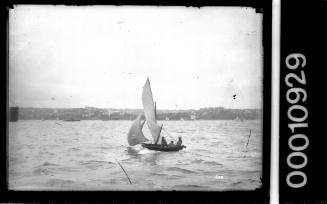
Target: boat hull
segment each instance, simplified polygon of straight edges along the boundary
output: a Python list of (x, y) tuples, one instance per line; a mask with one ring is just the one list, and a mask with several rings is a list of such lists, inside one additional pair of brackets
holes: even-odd
[(143, 142), (142, 147), (144, 147), (151, 150), (160, 151), (169, 152), (174, 151), (178, 151), (184, 149), (182, 148), (186, 148), (187, 147), (183, 145), (179, 146), (165, 146), (165, 147), (161, 145), (153, 144), (148, 144), (144, 143)]

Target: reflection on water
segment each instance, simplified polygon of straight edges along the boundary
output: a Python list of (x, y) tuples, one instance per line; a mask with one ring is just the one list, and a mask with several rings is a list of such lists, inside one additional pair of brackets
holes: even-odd
[(148, 164), (152, 166), (153, 166), (157, 165), (158, 157), (159, 159), (160, 153), (158, 152), (156, 152), (148, 156), (145, 156), (144, 160), (144, 164)]
[(140, 158), (140, 154), (139, 156), (138, 151), (131, 147), (127, 147), (127, 149), (126, 150), (128, 155), (132, 158), (140, 159), (138, 158)]
[[(20, 121), (9, 124), (9, 189), (66, 190), (157, 190), (250, 190), (260, 187), (261, 167), (262, 143), (261, 121), (238, 122), (234, 121), (160, 121), (176, 141), (179, 135), (183, 138), (183, 143), (187, 148), (177, 152), (159, 152), (146, 149), (138, 145), (132, 147), (128, 146), (126, 137), (131, 121), (83, 121), (71, 123), (67, 122), (48, 121)], [(130, 185), (124, 173), (116, 161), (120, 162), (134, 184)], [(150, 132), (144, 127), (145, 136), (150, 138)], [(251, 130), (251, 136), (248, 146), (246, 146), (249, 136), (249, 130)], [(164, 135), (168, 140), (172, 139), (168, 135)]]
[(149, 165), (152, 166), (157, 165), (157, 161), (160, 156), (160, 154), (164, 152), (161, 152), (153, 151), (145, 149), (141, 150), (141, 151), (136, 149), (132, 147), (126, 147), (128, 156), (130, 156), (129, 161), (136, 159), (140, 162), (141, 162), (145, 165)]

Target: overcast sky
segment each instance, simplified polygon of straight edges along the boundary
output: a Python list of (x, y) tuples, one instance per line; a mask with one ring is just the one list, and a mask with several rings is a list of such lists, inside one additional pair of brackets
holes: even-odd
[[(78, 7), (66, 6), (29, 6), (25, 5), (10, 10), (9, 29), (9, 105), (17, 105), (27, 107), (80, 107), (91, 106), (103, 108), (142, 108), (141, 100), (142, 88), (148, 76), (151, 83), (153, 95), (159, 109), (183, 109), (222, 106), (228, 108), (262, 108), (263, 53), (262, 40), (262, 14), (255, 13), (253, 8), (227, 7), (206, 7), (202, 8), (172, 7), (125, 7), (103, 6)], [(233, 94), (237, 94), (234, 100)]]

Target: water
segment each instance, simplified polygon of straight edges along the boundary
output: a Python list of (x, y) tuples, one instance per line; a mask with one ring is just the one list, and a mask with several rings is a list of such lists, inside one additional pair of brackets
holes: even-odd
[[(9, 124), (9, 188), (15, 190), (198, 190), (202, 191), (247, 190), (253, 190), (261, 186), (262, 164), (262, 122), (257, 120), (240, 122), (236, 121), (218, 121), (158, 121), (163, 123), (165, 130), (175, 137), (181, 136), (187, 148), (177, 152), (158, 152), (145, 149), (139, 146), (131, 147), (127, 144), (127, 133), (132, 121), (83, 121), (75, 122), (53, 121), (20, 121)], [(131, 179), (132, 186), (117, 162), (121, 163)], [(170, 136), (163, 130), (163, 134), (170, 143)], [(247, 149), (246, 146), (250, 130), (251, 128), (251, 136)], [(150, 137), (149, 132), (145, 126), (145, 136)]]

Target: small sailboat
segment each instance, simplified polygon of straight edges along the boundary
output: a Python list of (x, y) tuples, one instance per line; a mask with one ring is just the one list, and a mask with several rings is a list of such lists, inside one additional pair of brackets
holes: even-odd
[(239, 115), (239, 113), (234, 120), (237, 121), (244, 122), (244, 117)]
[[(167, 146), (161, 145), (160, 140), (160, 135), (162, 130), (163, 124), (157, 124), (157, 118), (156, 103), (154, 103), (151, 88), (149, 79), (148, 78), (143, 88), (142, 97), (142, 101), (144, 113), (146, 121), (141, 122), (141, 118), (143, 113), (139, 114), (132, 124), (128, 133), (128, 145), (133, 146), (139, 144), (146, 148), (151, 150), (162, 151), (178, 151), (186, 147), (183, 145), (177, 145)], [(143, 126), (145, 122), (146, 122), (151, 134), (152, 138), (152, 143), (149, 143), (150, 140), (145, 137), (142, 131)]]

